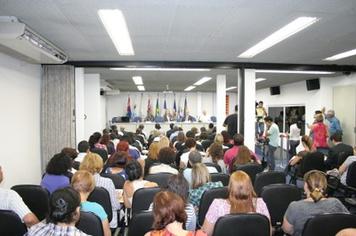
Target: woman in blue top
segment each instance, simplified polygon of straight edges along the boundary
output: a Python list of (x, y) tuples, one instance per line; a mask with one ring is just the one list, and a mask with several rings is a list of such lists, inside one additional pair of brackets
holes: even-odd
[(127, 162), (132, 159), (127, 152), (121, 151), (117, 151), (119, 152), (115, 152), (113, 155), (112, 154), (108, 160), (108, 166), (105, 171), (105, 173), (115, 174), (120, 175), (126, 180), (127, 180), (127, 175), (125, 171), (125, 167)]
[(75, 190), (79, 192), (81, 200), (81, 202), (80, 207), (81, 211), (90, 212), (94, 213), (96, 215), (101, 219), (103, 227), (104, 232), (104, 236), (111, 236), (111, 233), (109, 224), (108, 217), (103, 207), (97, 203), (87, 201), (87, 199), (91, 192), (94, 190), (95, 186), (94, 178), (92, 174), (87, 171), (81, 170), (79, 170), (73, 175), (72, 180), (72, 185)]

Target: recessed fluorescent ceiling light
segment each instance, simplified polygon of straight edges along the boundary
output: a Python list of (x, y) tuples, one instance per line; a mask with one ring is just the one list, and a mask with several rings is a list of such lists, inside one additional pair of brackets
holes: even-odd
[(143, 85), (142, 77), (140, 76), (133, 76), (132, 78), (135, 84), (138, 85)]
[(226, 88), (226, 91), (232, 90), (238, 88), (235, 86), (230, 87)]
[(124, 68), (110, 68), (110, 70), (127, 71), (210, 71), (210, 69), (198, 68), (149, 68), (151, 67), (145, 68), (146, 67), (141, 68), (137, 67), (127, 68), (122, 67)]
[(255, 79), (255, 81), (256, 83), (266, 80), (265, 78), (259, 78)]
[(265, 50), (271, 47), (287, 38), (304, 29), (316, 22), (318, 21), (318, 18), (314, 17), (299, 17), (293, 21), (272, 34), (244, 52), (239, 55), (238, 57), (243, 58), (251, 58)]
[(116, 9), (98, 9), (98, 14), (104, 26), (115, 46), (119, 54), (123, 56), (130, 56), (134, 55), (134, 52), (130, 36), (125, 19), (124, 15), (120, 10)]
[(139, 85), (138, 87), (137, 85), (137, 89), (140, 91), (145, 91), (145, 87), (143, 85)]
[(348, 57), (356, 55), (356, 49), (352, 49), (354, 50), (351, 50), (341, 53), (335, 55), (324, 59), (324, 60), (329, 61), (333, 61)]
[(203, 84), (212, 79), (211, 77), (204, 77), (202, 78), (195, 83), (193, 84), (197, 86), (198, 86)]
[(255, 70), (256, 73), (279, 73), (296, 74), (333, 74), (336, 72), (322, 71), (308, 71), (292, 70)]
[(190, 86), (185, 89), (183, 90), (186, 91), (190, 91), (194, 89), (196, 87), (194, 86)]

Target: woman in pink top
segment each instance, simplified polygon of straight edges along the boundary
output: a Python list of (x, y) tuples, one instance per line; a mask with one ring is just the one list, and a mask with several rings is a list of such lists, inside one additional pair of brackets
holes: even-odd
[(262, 198), (257, 198), (255, 193), (249, 176), (245, 172), (241, 171), (236, 171), (230, 176), (230, 180), (228, 188), (229, 192), (229, 196), (228, 199), (215, 199), (210, 206), (205, 219), (202, 229), (204, 231), (210, 236), (212, 235), (216, 221), (218, 220), (218, 218), (228, 214), (239, 213), (253, 213), (255, 212), (266, 216), (270, 219), (269, 212), (265, 203)]
[(308, 127), (310, 128), (313, 133), (313, 147), (317, 149), (317, 151), (324, 153), (325, 149), (328, 149), (327, 139), (329, 135), (328, 134), (328, 129), (326, 125), (323, 122), (324, 119), (322, 114), (317, 114), (315, 117), (316, 123)]

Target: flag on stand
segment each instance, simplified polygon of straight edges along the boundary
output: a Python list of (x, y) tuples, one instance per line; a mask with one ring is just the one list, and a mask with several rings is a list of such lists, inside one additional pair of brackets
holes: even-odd
[(147, 114), (151, 114), (152, 113), (152, 109), (150, 99), (149, 97), (148, 101), (147, 110)]
[(129, 117), (131, 119), (132, 112), (131, 111), (130, 101), (130, 97), (128, 97), (127, 108), (127, 115), (126, 113), (127, 117)]
[(159, 116), (160, 114), (159, 103), (159, 99), (157, 96), (156, 104), (155, 113), (155, 117)]
[(176, 102), (176, 98), (174, 96), (174, 101), (173, 108), (174, 112), (177, 112)]
[(187, 110), (188, 112), (187, 107), (187, 99), (185, 96), (184, 109), (184, 117), (188, 116), (187, 115)]
[(164, 100), (164, 109), (167, 110), (166, 97)]

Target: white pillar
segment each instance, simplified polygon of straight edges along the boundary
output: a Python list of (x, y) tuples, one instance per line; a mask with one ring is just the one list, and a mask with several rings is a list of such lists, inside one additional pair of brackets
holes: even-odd
[(201, 96), (201, 92), (197, 92), (196, 97), (197, 95), (197, 113), (195, 114), (198, 119), (201, 115), (202, 113), (202, 103)]
[(84, 68), (75, 68), (75, 115), (76, 135), (76, 144), (83, 140), (87, 140), (89, 138), (84, 136), (84, 84)]
[(255, 71), (254, 69), (246, 69), (244, 73), (244, 134), (245, 144), (250, 150), (254, 150), (255, 148), (255, 103), (256, 89), (255, 80), (256, 76)]
[(225, 113), (226, 111), (226, 75), (217, 75), (216, 86), (216, 116), (217, 120), (216, 124), (217, 132), (220, 133), (223, 129), (224, 131), (223, 123), (225, 119), (226, 115)]

